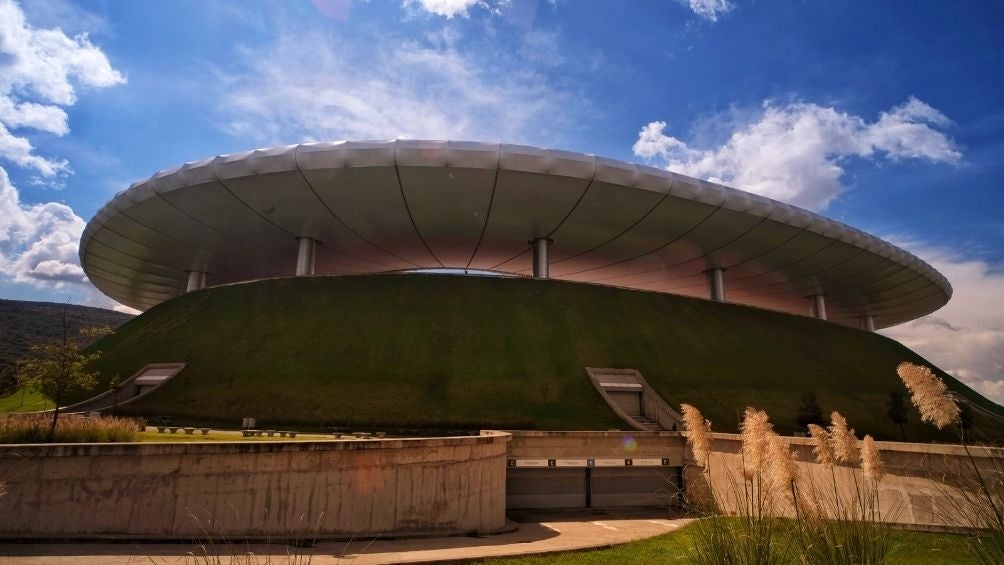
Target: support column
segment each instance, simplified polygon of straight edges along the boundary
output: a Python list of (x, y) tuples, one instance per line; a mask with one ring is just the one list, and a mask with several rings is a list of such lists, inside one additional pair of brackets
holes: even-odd
[(875, 332), (875, 327), (874, 316), (870, 315), (866, 315), (861, 318), (862, 324), (862, 329), (871, 332)]
[(317, 240), (306, 237), (298, 237), (298, 250), (295, 276), (311, 276), (315, 274), (315, 264)]
[(533, 278), (540, 279), (549, 279), (549, 265), (548, 250), (552, 240), (545, 238), (537, 238), (531, 241), (532, 251)]
[(827, 318), (825, 302), (825, 296), (821, 294), (809, 296), (810, 302), (810, 315), (815, 318), (822, 320), (826, 320)]
[(720, 268), (714, 268), (704, 271), (708, 279), (709, 299), (718, 302), (725, 302), (724, 269)]
[(204, 288), (206, 285), (206, 271), (193, 270), (188, 272), (188, 276), (186, 292), (190, 292)]

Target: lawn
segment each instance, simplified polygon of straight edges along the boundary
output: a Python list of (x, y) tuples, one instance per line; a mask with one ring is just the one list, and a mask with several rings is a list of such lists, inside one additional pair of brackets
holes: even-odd
[[(607, 549), (582, 552), (570, 552), (550, 555), (488, 560), (479, 563), (495, 565), (563, 565), (625, 563), (635, 564), (688, 563), (688, 548), (691, 544), (691, 531), (694, 526), (687, 526), (675, 532)], [(965, 537), (956, 535), (914, 532), (895, 530), (891, 532), (892, 547), (887, 560), (890, 565), (966, 565), (978, 563), (969, 554)]]
[(297, 434), (296, 438), (281, 437), (277, 435), (270, 437), (264, 435), (260, 437), (243, 437), (239, 431), (219, 430), (211, 430), (208, 435), (203, 435), (198, 431), (190, 435), (186, 434), (181, 430), (173, 434), (168, 432), (160, 433), (154, 428), (148, 428), (148, 430), (137, 434), (135, 440), (139, 442), (167, 442), (171, 443), (188, 442), (273, 442), (334, 440), (333, 436), (317, 434)]
[(28, 412), (45, 410), (54, 408), (54, 403), (42, 393), (37, 391), (26, 389), (21, 389), (8, 396), (0, 399), (0, 414), (15, 412)]

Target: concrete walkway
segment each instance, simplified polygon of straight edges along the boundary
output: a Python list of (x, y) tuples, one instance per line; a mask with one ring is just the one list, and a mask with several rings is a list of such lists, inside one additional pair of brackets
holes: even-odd
[[(231, 551), (239, 552), (238, 559), (250, 552), (255, 555), (251, 563), (291, 564), (305, 562), (309, 554), (310, 565), (458, 562), (509, 556), (516, 556), (608, 547), (671, 532), (688, 523), (688, 519), (667, 517), (666, 512), (630, 510), (580, 511), (510, 513), (519, 526), (514, 532), (483, 537), (457, 537), (396, 540), (362, 539), (346, 542), (325, 542), (306, 549), (288, 548), (281, 544), (247, 546), (241, 543), (217, 548), (217, 553), (222, 564), (231, 563)], [(0, 564), (35, 565), (89, 565), (206, 563), (206, 555), (201, 548), (186, 544), (119, 544), (88, 543), (84, 544), (0, 544)], [(287, 549), (302, 556), (299, 560), (288, 557)], [(247, 563), (243, 558), (232, 562)]]

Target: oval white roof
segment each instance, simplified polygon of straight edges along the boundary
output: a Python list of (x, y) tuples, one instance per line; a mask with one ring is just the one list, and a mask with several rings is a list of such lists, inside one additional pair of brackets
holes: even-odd
[(398, 140), (366, 142), (328, 142), (276, 147), (214, 157), (162, 171), (114, 196), (85, 227), (80, 246), (81, 263), (89, 279), (110, 298), (142, 310), (186, 291), (187, 271), (205, 271), (210, 285), (294, 274), (298, 236), (318, 239), (316, 273), (326, 275), (372, 273), (431, 268), (475, 269), (530, 275), (530, 239), (550, 237), (550, 278), (702, 297), (708, 297), (706, 270), (723, 267), (727, 301), (807, 315), (810, 295), (824, 294), (829, 320), (858, 327), (862, 316), (873, 315), (876, 327), (887, 327), (931, 313), (947, 303), (952, 291), (949, 282), (931, 266), (898, 247), (842, 223), (767, 198), (655, 168), (576, 153), (523, 146), (472, 142)]

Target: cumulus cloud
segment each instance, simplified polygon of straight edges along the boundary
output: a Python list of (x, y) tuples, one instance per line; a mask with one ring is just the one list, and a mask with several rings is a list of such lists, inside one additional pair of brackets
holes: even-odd
[(678, 0), (687, 6), (698, 16), (712, 22), (717, 22), (719, 18), (735, 8), (734, 4), (728, 0)]
[(901, 241), (891, 238), (896, 243), (923, 258), (950, 280), (954, 290), (953, 297), (945, 307), (928, 316), (881, 332), (916, 351), (933, 363), (992, 400), (1004, 405), (1004, 298), (999, 290), (1004, 287), (1004, 268), (984, 261), (960, 258), (961, 254), (954, 250), (910, 241)]
[(85, 32), (69, 38), (61, 29), (37, 29), (28, 23), (20, 6), (11, 0), (0, 0), (0, 157), (23, 167), (32, 168), (45, 177), (51, 177), (67, 171), (67, 161), (39, 156), (25, 135), (11, 131), (26, 128), (62, 136), (69, 132), (66, 112), (60, 107), (73, 105), (76, 100), (76, 86), (105, 87), (125, 82), (124, 77), (112, 67), (104, 53), (91, 43)]
[(708, 149), (698, 149), (675, 137), (665, 134), (666, 122), (656, 121), (643, 126), (633, 147), (634, 154), (649, 161), (659, 161), (673, 171), (722, 183), (812, 210), (822, 210), (845, 189), (841, 181), (844, 170), (842, 163), (849, 158), (921, 159), (951, 164), (960, 161), (961, 154), (951, 139), (941, 130), (951, 125), (950, 120), (936, 109), (912, 96), (906, 102), (880, 114), (877, 120), (870, 122), (858, 116), (810, 103), (797, 102), (779, 106), (765, 101), (755, 120), (736, 129), (722, 146)]
[[(122, 75), (113, 69), (104, 53), (92, 44), (84, 32), (71, 38), (59, 29), (38, 29), (29, 23), (19, 5), (10, 0), (0, 0), (0, 160), (28, 169), (48, 178), (70, 172), (67, 160), (39, 155), (28, 137), (31, 130), (64, 137), (70, 130), (66, 108), (75, 104), (77, 87), (107, 87), (124, 82)], [(58, 202), (28, 203), (22, 201), (5, 168), (0, 165), (0, 271), (7, 280), (43, 288), (62, 288), (66, 285), (76, 285), (96, 301), (96, 292), (87, 281), (78, 259), (78, 245), (85, 223), (69, 206)]]
[(78, 242), (85, 224), (67, 205), (53, 202), (29, 205), (21, 202), (17, 190), (10, 182), (6, 170), (0, 167), (0, 268), (16, 282), (28, 283), (37, 286), (51, 286), (60, 287), (66, 283), (82, 283), (86, 279), (77, 259)]
[(450, 35), (431, 36), (424, 41), (402, 40), (391, 37), (374, 37), (372, 42), (350, 41), (319, 32), (298, 32), (283, 34), (273, 45), (246, 53), (245, 66), (236, 72), (221, 72), (224, 127), (237, 137), (254, 139), (259, 143), (287, 143), (300, 139), (385, 139), (401, 137), (527, 141), (548, 141), (552, 133), (572, 124), (562, 119), (580, 101), (531, 66), (494, 58), (492, 64), (482, 64), (474, 50), (459, 49)]

